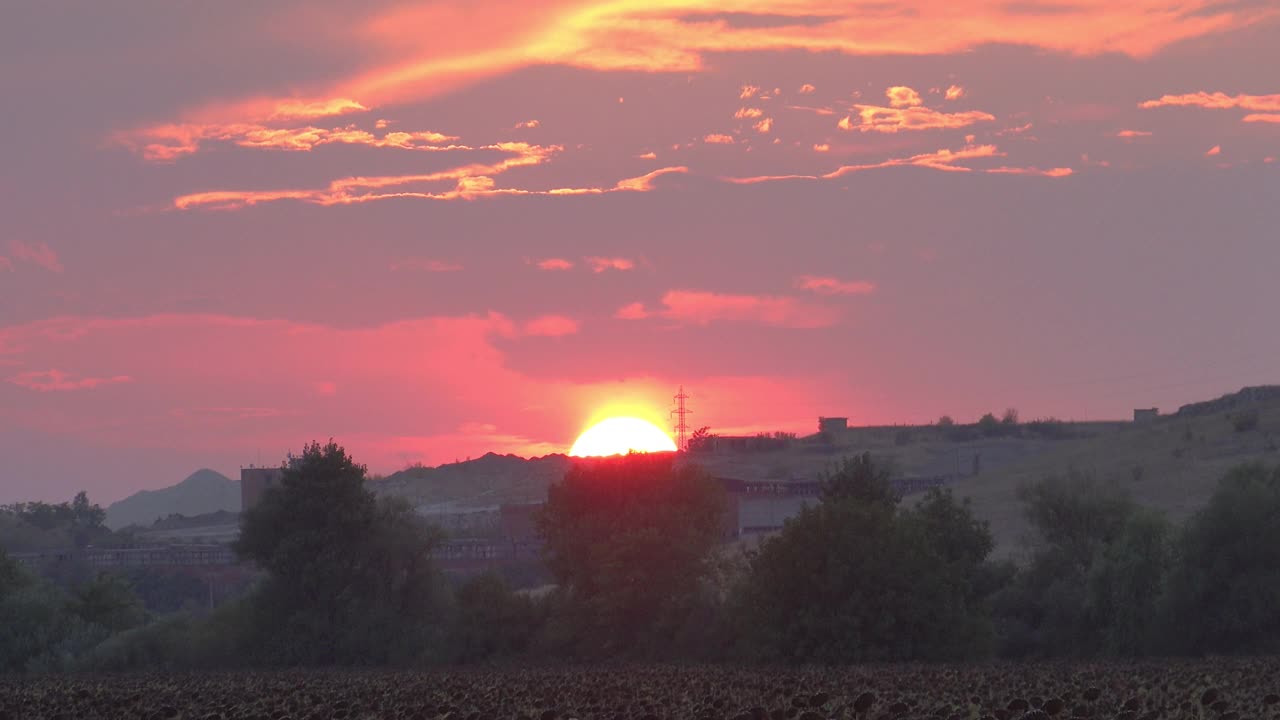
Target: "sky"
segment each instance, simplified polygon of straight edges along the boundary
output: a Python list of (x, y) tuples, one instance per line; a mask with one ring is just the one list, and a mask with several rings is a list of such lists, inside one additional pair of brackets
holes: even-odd
[(66, 499), (82, 488), (102, 503), (211, 467), (234, 477), (242, 465), (273, 465), (308, 441), (335, 439), (375, 473), (500, 453), (563, 453), (589, 422), (615, 413), (639, 414), (666, 425), (672, 397), (682, 384), (690, 394), (691, 424), (723, 433), (815, 430), (818, 415), (844, 415), (857, 424), (919, 423), (1017, 407), (1023, 418), (1123, 419), (1136, 407), (1176, 407), (1278, 378), (1275, 309), (1280, 303), (1280, 4), (1272, 0), (527, 0), (167, 3), (121, 0), (110, 3), (6, 3), (0, 13), (0, 502)]

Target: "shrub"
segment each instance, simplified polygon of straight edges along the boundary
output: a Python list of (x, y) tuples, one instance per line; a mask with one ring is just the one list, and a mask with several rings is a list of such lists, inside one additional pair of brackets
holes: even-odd
[(1255, 409), (1248, 409), (1231, 415), (1231, 422), (1235, 432), (1240, 433), (1249, 432), (1258, 428), (1260, 420), (1259, 412)]

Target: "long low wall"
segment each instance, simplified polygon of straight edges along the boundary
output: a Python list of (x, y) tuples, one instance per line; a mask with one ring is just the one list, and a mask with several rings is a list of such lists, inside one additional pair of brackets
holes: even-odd
[(60, 562), (81, 561), (94, 568), (159, 567), (228, 566), (239, 564), (238, 558), (228, 545), (173, 545), (130, 548), (89, 548), (77, 551), (54, 551), (30, 553), (15, 553), (10, 556), (19, 562), (30, 567), (42, 567)]

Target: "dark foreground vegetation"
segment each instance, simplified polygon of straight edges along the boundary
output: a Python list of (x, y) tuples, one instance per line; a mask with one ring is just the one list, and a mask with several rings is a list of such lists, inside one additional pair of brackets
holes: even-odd
[(664, 717), (703, 720), (781, 720), (935, 718), (939, 720), (985, 720), (1210, 718), (1223, 720), (1275, 717), (1280, 700), (1275, 687), (1280, 665), (1275, 659), (1193, 662), (1012, 666), (886, 666), (834, 669), (758, 670), (703, 666), (690, 668), (644, 666), (595, 669), (402, 673), (370, 672), (271, 672), (248, 674), (157, 675), (0, 682), (0, 717), (37, 719), (202, 718), (210, 720), (342, 720), (364, 718), (399, 720), (512, 718), (516, 720), (657, 720)]
[[(333, 443), (311, 446), (287, 465), (281, 484), (244, 516), (237, 552), (262, 570), (263, 578), (249, 593), (210, 612), (149, 612), (128, 579), (104, 574), (64, 585), (34, 575), (0, 554), (0, 672), (233, 670), (259, 668), (631, 661), (826, 664), (1042, 658), (1073, 659), (1280, 653), (1280, 469), (1245, 465), (1225, 475), (1209, 505), (1178, 527), (1092, 477), (1071, 471), (1025, 487), (1020, 497), (1034, 530), (1024, 563), (993, 562), (990, 530), (945, 489), (907, 503), (894, 493), (888, 472), (867, 455), (847, 459), (831, 470), (820, 499), (758, 548), (745, 551), (724, 541), (724, 494), (697, 466), (676, 464), (671, 456), (636, 456), (579, 463), (551, 490), (539, 524), (555, 588), (542, 593), (515, 592), (493, 575), (450, 582), (430, 562), (441, 535), (400, 501), (376, 498), (365, 485), (365, 469)], [(529, 714), (561, 706), (602, 715), (668, 715), (660, 703), (680, 702), (681, 713), (727, 715), (754, 708), (848, 713), (854, 689), (879, 697), (870, 717), (902, 715), (889, 709), (899, 702), (929, 715), (945, 703), (964, 718), (972, 697), (986, 714), (1022, 695), (1106, 715), (1135, 697), (1132, 720), (1157, 707), (1178, 707), (1207, 683), (1227, 683), (1224, 673), (1175, 664), (1150, 674), (1107, 676), (1092, 668), (1025, 676), (985, 670), (762, 676), (707, 670), (691, 675), (688, 698), (660, 688), (667, 671), (648, 670), (631, 677), (552, 675), (469, 676), (470, 691), (440, 675), (418, 680), (432, 699), (414, 699), (392, 686), (391, 707), (429, 709), (505, 707)], [(123, 695), (130, 702), (229, 703), (243, 683), (265, 683), (276, 702), (372, 703), (371, 691), (391, 676), (336, 676), (311, 681), (286, 676), (220, 677)], [(82, 501), (59, 512), (90, 535), (101, 516)], [(1256, 687), (1223, 684), (1217, 690), (1252, 717)], [(69, 702), (98, 702), (93, 685), (54, 684)], [(738, 693), (754, 677), (770, 678), (763, 695)], [(593, 677), (615, 690), (588, 695), (583, 677)], [(1273, 661), (1231, 665), (1249, 678)], [(1103, 699), (1089, 699), (1082, 685), (1097, 685)]]

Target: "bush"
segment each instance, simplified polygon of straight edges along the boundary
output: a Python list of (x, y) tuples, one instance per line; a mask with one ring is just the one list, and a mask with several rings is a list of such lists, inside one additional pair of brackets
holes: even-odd
[(1235, 468), (1223, 478), (1208, 505), (1190, 520), (1178, 545), (1177, 562), (1169, 590), (1168, 602), (1169, 632), (1176, 642), (1172, 650), (1195, 653), (1272, 653), (1280, 651), (1280, 529), (1280, 467), (1272, 469), (1256, 464)]
[(985, 590), (980, 570), (993, 545), (986, 525), (975, 520), (966, 504), (957, 503), (948, 492), (934, 489), (912, 510), (901, 510), (883, 472), (864, 455), (846, 463), (827, 483), (822, 502), (788, 521), (780, 535), (767, 540), (750, 562), (749, 571), (735, 600), (737, 631), (748, 657), (795, 662), (846, 662), (955, 658), (983, 654), (988, 647), (990, 626), (980, 593)]

